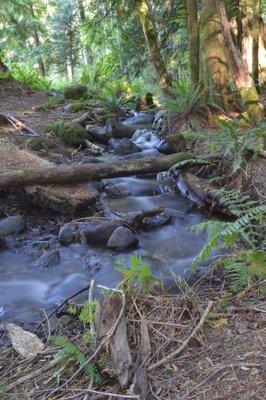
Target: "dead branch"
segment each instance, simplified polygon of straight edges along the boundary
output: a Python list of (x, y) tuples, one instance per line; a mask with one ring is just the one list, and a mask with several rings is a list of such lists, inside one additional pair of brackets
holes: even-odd
[(167, 362), (177, 356), (186, 348), (190, 341), (198, 332), (202, 327), (203, 326), (210, 311), (213, 305), (213, 301), (209, 301), (207, 307), (202, 316), (199, 322), (192, 332), (188, 337), (182, 344), (180, 347), (157, 362), (151, 365), (146, 370), (151, 371), (166, 363)]

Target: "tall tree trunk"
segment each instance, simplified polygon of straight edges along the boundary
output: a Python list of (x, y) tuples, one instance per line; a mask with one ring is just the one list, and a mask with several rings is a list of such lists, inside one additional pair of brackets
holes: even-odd
[(149, 51), (151, 61), (154, 66), (159, 82), (163, 90), (168, 91), (166, 90), (172, 87), (171, 80), (167, 72), (166, 67), (159, 48), (157, 36), (155, 26), (149, 9), (148, 0), (137, 0), (136, 5), (137, 11), (139, 15), (145, 37)]
[(208, 100), (220, 105), (226, 112), (231, 111), (232, 106), (230, 102), (231, 94), (230, 86), (231, 80), (228, 57), (222, 41), (221, 25), (217, 9), (216, 0), (203, 0), (203, 6), (201, 14), (200, 29), (201, 49), (200, 82), (199, 86), (200, 88), (206, 96)]
[(193, 84), (197, 87), (199, 80), (199, 27), (198, 14), (197, 1), (193, 0), (186, 0), (187, 14), (188, 39), (189, 43), (189, 55), (190, 63), (191, 79)]
[(223, 1), (218, 0), (217, 6), (223, 31), (224, 43), (228, 52), (229, 60), (230, 60), (232, 73), (234, 77), (234, 81), (238, 90), (242, 100), (246, 107), (251, 121), (253, 122), (257, 122), (261, 121), (264, 116), (264, 108), (257, 91), (253, 80), (249, 73), (247, 66), (243, 62), (241, 54), (235, 44), (232, 37), (230, 25), (227, 18), (225, 6)]
[(252, 26), (252, 36), (253, 40), (252, 47), (252, 74), (256, 88), (259, 92), (259, 45), (260, 23), (260, 0), (253, 0), (253, 5)]
[(73, 80), (74, 74), (74, 68), (73, 49), (73, 32), (71, 28), (71, 26), (68, 30), (67, 37), (68, 35), (68, 45), (67, 64), (67, 72), (69, 80)]
[[(86, 17), (85, 10), (83, 2), (83, 0), (77, 0), (79, 13), (80, 19), (80, 20), (82, 24), (86, 22)], [(84, 47), (84, 57), (86, 65), (88, 65), (92, 64), (92, 58), (91, 56), (89, 47), (85, 44)]]
[(240, 47), (244, 64), (249, 72), (252, 73), (252, 12), (253, 12), (252, 8), (252, 4), (253, 0), (240, 0), (240, 8), (242, 16), (242, 40), (241, 47)]
[[(40, 52), (41, 50), (41, 43), (38, 30), (36, 25), (34, 21), (33, 26), (33, 34), (34, 42), (37, 53), (37, 60), (39, 68), (39, 73), (43, 76), (45, 76), (45, 68), (42, 56)], [(35, 14), (33, 5), (31, 2), (30, 6), (31, 12), (33, 19), (35, 19)]]

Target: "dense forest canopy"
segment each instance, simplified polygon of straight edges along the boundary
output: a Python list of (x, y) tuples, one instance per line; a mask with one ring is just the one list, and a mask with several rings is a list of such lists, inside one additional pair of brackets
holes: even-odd
[[(0, 33), (1, 63), (5, 63), (16, 75), (25, 76), (36, 71), (48, 80), (62, 84), (67, 80), (78, 80), (95, 88), (108, 86), (112, 92), (126, 89), (131, 85), (133, 90), (141, 92), (145, 87), (154, 86), (155, 80), (163, 86), (172, 87), (174, 82), (191, 79), (192, 84), (228, 112), (239, 107), (239, 96), (243, 103), (253, 101), (252, 110), (259, 102), (255, 88), (264, 83), (266, 63), (264, 13), (265, 3), (258, 0), (233, 0), (229, 1), (204, 0), (200, 1), (188, 0), (151, 1), (147, 0), (112, 1), (90, 0), (17, 0), (11, 1), (3, 0), (1, 4)], [(260, 111), (256, 109), (260, 120)]]

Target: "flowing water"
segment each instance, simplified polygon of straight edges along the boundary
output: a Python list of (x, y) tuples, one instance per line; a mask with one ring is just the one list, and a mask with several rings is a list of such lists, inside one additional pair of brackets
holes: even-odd
[[(189, 202), (180, 195), (166, 190), (160, 181), (155, 178), (139, 177), (130, 177), (128, 178), (118, 178), (104, 181), (117, 187), (123, 193), (124, 197), (112, 199), (105, 195), (102, 201), (109, 213), (126, 214), (135, 211), (148, 210), (161, 205), (173, 217), (169, 224), (148, 232), (138, 233), (139, 243), (138, 249), (116, 253), (107, 249), (78, 244), (73, 244), (69, 246), (59, 246), (60, 260), (56, 265), (46, 269), (35, 268), (32, 264), (32, 257), (27, 250), (31, 246), (33, 254), (36, 243), (36, 236), (33, 240), (30, 236), (26, 245), (13, 250), (5, 250), (0, 252), (0, 318), (4, 321), (9, 321), (21, 323), (35, 321), (39, 317), (41, 308), (48, 308), (53, 306), (85, 286), (93, 277), (98, 284), (113, 287), (119, 282), (120, 276), (115, 267), (118, 260), (124, 259), (128, 263), (133, 252), (140, 254), (149, 262), (154, 275), (163, 279), (166, 284), (171, 284), (170, 270), (183, 277), (188, 276), (192, 260), (198, 254), (207, 239), (204, 234), (191, 233), (189, 227), (203, 220), (203, 215), (198, 212), (187, 212), (190, 206)], [(123, 158), (137, 158), (158, 153), (155, 147), (158, 143), (158, 139), (152, 131), (146, 130), (138, 130), (133, 137), (134, 142), (141, 147), (144, 151)], [(109, 152), (99, 158), (108, 161), (120, 158)], [(87, 257), (94, 260), (94, 267), (89, 269), (85, 261)], [(55, 236), (51, 235), (47, 238), (41, 236), (39, 243), (46, 240), (58, 240)]]

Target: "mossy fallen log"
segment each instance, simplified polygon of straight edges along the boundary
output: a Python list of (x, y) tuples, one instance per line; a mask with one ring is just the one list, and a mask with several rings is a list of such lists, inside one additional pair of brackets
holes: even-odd
[(37, 184), (39, 185), (54, 184), (78, 183), (118, 177), (130, 176), (138, 174), (162, 172), (167, 170), (179, 162), (189, 159), (197, 159), (193, 154), (186, 152), (182, 152), (160, 158), (154, 157), (130, 160), (126, 160), (109, 163), (87, 164), (78, 164), (40, 167), (28, 168), (18, 170), (2, 171), (0, 175), (0, 188), (19, 187)]

